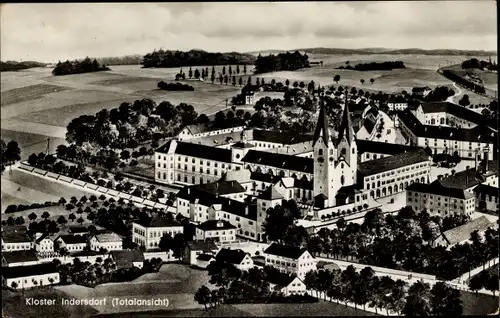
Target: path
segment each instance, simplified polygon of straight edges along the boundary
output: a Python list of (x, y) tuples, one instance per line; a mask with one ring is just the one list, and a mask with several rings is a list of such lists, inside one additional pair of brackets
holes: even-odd
[(458, 92), (457, 91), (454, 95), (447, 98), (446, 101), (451, 103), (455, 103), (454, 100), (454, 98), (459, 96), (463, 94), (463, 92), (459, 86), (458, 87), (454, 81), (453, 84), (453, 85)]

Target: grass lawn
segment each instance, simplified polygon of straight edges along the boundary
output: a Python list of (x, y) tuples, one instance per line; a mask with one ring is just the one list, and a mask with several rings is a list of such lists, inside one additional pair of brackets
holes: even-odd
[[(2, 310), (5, 317), (21, 317), (25, 318), (36, 317), (66, 318), (70, 317), (74, 318), (81, 317), (87, 317), (96, 314), (96, 310), (89, 306), (80, 305), (76, 306), (62, 305), (61, 302), (62, 299), (72, 299), (68, 295), (61, 291), (51, 287), (45, 287), (24, 291), (24, 298), (23, 297), (21, 292), (13, 292), (6, 290), (2, 290)], [(31, 296), (36, 299), (55, 299), (55, 305), (49, 306), (41, 306), (27, 305), (24, 299)]]
[(202, 309), (190, 309), (180, 310), (176, 309), (166, 310), (146, 311), (142, 312), (127, 312), (108, 314), (98, 314), (91, 317), (98, 318), (127, 318), (166, 317), (249, 317), (253, 315), (238, 309), (233, 306), (229, 305), (224, 305), (219, 307), (206, 310)]
[(1, 106), (27, 101), (32, 101), (41, 97), (47, 94), (67, 90), (67, 87), (51, 85), (47, 84), (38, 84), (19, 88), (11, 89), (2, 93)]
[(500, 305), (498, 296), (493, 297), (492, 295), (478, 293), (477, 297), (474, 293), (464, 291), (460, 291), (461, 295), (463, 310), (463, 315), (486, 315), (491, 313), (497, 311)]
[(89, 288), (77, 285), (62, 286), (56, 287), (74, 297), (81, 299), (91, 297), (106, 298), (107, 306), (94, 306), (101, 313), (109, 313), (159, 310), (160, 308), (153, 306), (121, 306), (115, 307), (109, 306), (113, 298), (128, 299), (137, 299), (164, 298), (168, 299), (169, 304), (166, 310), (195, 309), (199, 309), (204, 307), (194, 301), (194, 294), (199, 287), (205, 285), (210, 288), (214, 287), (208, 283), (209, 278), (206, 271), (193, 269), (187, 266), (179, 264), (164, 264), (158, 273), (152, 273), (144, 275), (133, 281), (126, 283), (113, 283), (100, 285), (95, 288)]
[(370, 312), (366, 312), (362, 310), (355, 309), (351, 307), (326, 301), (321, 300), (317, 303), (295, 304), (244, 304), (232, 305), (236, 308), (240, 310), (256, 316), (278, 316), (282, 317), (301, 316), (374, 316), (375, 314)]
[(467, 73), (471, 73), (478, 77), (483, 81), (482, 85), (491, 90), (496, 90), (499, 88), (497, 87), (498, 81), (498, 73), (491, 72), (479, 70), (480, 69), (463, 69), (462, 70), (461, 65), (454, 65), (447, 68), (448, 69), (453, 71), (456, 73), (461, 76), (465, 76)]
[[(18, 142), (21, 152), (21, 158), (24, 160), (28, 158), (32, 153), (36, 153), (45, 152), (47, 145), (47, 136), (42, 135), (28, 132), (9, 130), (5, 129), (1, 129), (1, 138), (5, 140), (7, 144), (10, 140), (14, 140)], [(65, 140), (60, 138), (51, 137), (50, 148), (50, 152), (55, 152), (59, 144), (66, 144)]]

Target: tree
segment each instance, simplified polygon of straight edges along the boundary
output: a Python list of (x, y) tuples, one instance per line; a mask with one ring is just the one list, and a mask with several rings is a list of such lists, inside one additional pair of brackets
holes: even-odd
[(46, 220), (50, 217), (50, 213), (47, 211), (45, 211), (43, 212), (41, 217), (45, 220)]
[(173, 239), (171, 235), (167, 233), (161, 237), (158, 247), (163, 251), (165, 251), (167, 252), (172, 249), (173, 249)]
[(462, 106), (466, 107), (470, 105), (470, 102), (468, 94), (464, 94), (462, 98), (460, 99), (459, 104)]
[(37, 214), (33, 212), (29, 214), (28, 217), (30, 221), (33, 221), (37, 219)]
[(244, 68), (243, 71), (246, 76), (247, 72), (246, 64), (244, 64)]
[(200, 73), (198, 69), (197, 68), (194, 72), (194, 77), (197, 79), (201, 78), (200, 77)]
[(365, 80), (363, 79), (360, 80), (361, 84), (364, 84)]
[(126, 150), (123, 150), (120, 154), (120, 158), (123, 160), (128, 161), (126, 160), (130, 159), (131, 155), (130, 157), (130, 151)]
[(236, 67), (236, 72), (238, 76), (240, 74), (240, 70), (239, 63)]
[(72, 222), (76, 219), (76, 217), (74, 213), (71, 213), (68, 217)]
[(463, 311), (462, 302), (459, 291), (455, 289), (450, 287), (443, 282), (437, 282), (433, 287), (431, 291), (430, 308), (431, 306), (431, 314), (435, 316), (461, 316)]
[(482, 289), (484, 286), (484, 276), (482, 276), (483, 272), (482, 272), (479, 274), (474, 276), (469, 280), (469, 284), (468, 285), (469, 289), (475, 292), (477, 298), (478, 292), (478, 291)]
[(58, 224), (63, 225), (67, 223), (67, 222), (66, 218), (62, 215), (58, 217), (57, 222)]
[(231, 64), (228, 69), (229, 76), (232, 76), (232, 69)]
[(77, 221), (80, 225), (83, 223), (84, 223), (84, 219), (81, 217), (79, 217)]
[(227, 86), (228, 85), (229, 79), (228, 75), (224, 75), (224, 82)]
[(243, 78), (241, 77), (239, 77), (238, 83), (241, 87), (243, 84)]
[(499, 290), (499, 278), (498, 274), (494, 274), (486, 281), (486, 285), (484, 287), (488, 290), (492, 292), (493, 292), (493, 296), (495, 296), (495, 292)]
[(193, 72), (191, 66), (189, 69), (188, 75), (190, 79), (193, 77)]
[(248, 86), (252, 85), (252, 80), (250, 75), (247, 80), (247, 84)]
[(288, 88), (290, 84), (290, 80), (288, 79), (286, 79), (285, 84)]
[(406, 303), (403, 309), (403, 314), (407, 316), (427, 316), (431, 314), (431, 309), (429, 305), (430, 293), (430, 285), (421, 281), (418, 281), (409, 288), (407, 297), (406, 298)]
[[(5, 152), (3, 155), (5, 156), (5, 160), (9, 165), (11, 170), (12, 163), (13, 164), (17, 161), (21, 160), (20, 153), (21, 155), (21, 151), (17, 142), (13, 140), (8, 143), (7, 144)], [(3, 159), (2, 157), (2, 165), (3, 163), (4, 157)]]
[(200, 304), (204, 305), (205, 309), (206, 311), (207, 309), (207, 308), (206, 304), (210, 302), (211, 294), (211, 292), (209, 288), (204, 285), (197, 290), (194, 296), (194, 300), (198, 302)]
[(338, 74), (334, 76), (333, 80), (338, 84), (338, 83), (340, 80), (340, 74), (339, 76)]

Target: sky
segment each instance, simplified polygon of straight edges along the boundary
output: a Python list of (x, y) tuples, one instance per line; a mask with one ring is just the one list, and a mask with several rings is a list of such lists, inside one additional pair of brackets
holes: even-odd
[(497, 50), (496, 6), (494, 1), (486, 0), (468, 1), (382, 1), (350, 2), (214, 3), (116, 3), (0, 4), (0, 60), (34, 60), (43, 62), (90, 57), (105, 57), (147, 53), (159, 48), (175, 50), (201, 49), (212, 52), (245, 52), (272, 49), (286, 50), (311, 47), (364, 48), (382, 47), (388, 48)]

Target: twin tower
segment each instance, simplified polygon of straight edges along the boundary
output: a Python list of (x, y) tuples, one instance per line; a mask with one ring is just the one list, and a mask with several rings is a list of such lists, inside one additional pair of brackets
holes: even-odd
[(316, 205), (325, 208), (332, 207), (338, 205), (336, 201), (336, 196), (339, 190), (343, 187), (352, 186), (356, 184), (357, 163), (358, 157), (355, 136), (351, 123), (349, 111), (346, 98), (345, 106), (344, 106), (338, 138), (335, 140), (329, 130), (328, 119), (323, 100), (322, 101), (317, 124), (314, 134), (313, 142), (314, 174), (314, 186), (313, 191), (315, 198)]

